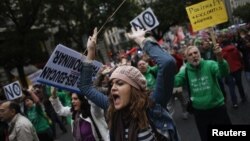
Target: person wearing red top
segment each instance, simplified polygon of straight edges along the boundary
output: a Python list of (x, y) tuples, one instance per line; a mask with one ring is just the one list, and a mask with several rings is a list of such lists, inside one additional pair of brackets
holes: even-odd
[(242, 77), (241, 75), (243, 67), (242, 60), (241, 56), (237, 48), (226, 39), (225, 38), (222, 44), (222, 54), (224, 59), (227, 60), (228, 63), (230, 68), (230, 72), (229, 76), (226, 77), (226, 84), (228, 85), (231, 98), (232, 102), (234, 108), (238, 108), (238, 102), (237, 97), (235, 91), (235, 84), (237, 85), (241, 99), (242, 102), (246, 102), (247, 100), (242, 83)]

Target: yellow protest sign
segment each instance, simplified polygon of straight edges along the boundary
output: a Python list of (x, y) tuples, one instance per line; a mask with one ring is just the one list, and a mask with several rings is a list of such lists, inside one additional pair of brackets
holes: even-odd
[(192, 26), (193, 30), (196, 31), (209, 27), (222, 23), (226, 22), (228, 19), (227, 13), (226, 10), (224, 3), (224, 0), (206, 0), (206, 1), (187, 7), (186, 8), (187, 13)]

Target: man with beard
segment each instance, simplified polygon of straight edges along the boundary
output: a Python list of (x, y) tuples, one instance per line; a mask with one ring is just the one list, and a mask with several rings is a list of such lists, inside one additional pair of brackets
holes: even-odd
[(191, 103), (193, 109), (193, 114), (195, 118), (196, 125), (198, 129), (201, 139), (201, 141), (207, 141), (208, 137), (208, 133), (207, 133), (209, 125), (217, 125), (219, 124), (230, 125), (231, 123), (230, 119), (225, 106), (224, 97), (220, 88), (218, 84), (218, 77), (222, 77), (229, 74), (229, 67), (226, 61), (223, 59), (220, 46), (217, 46), (212, 49), (217, 58), (217, 61), (209, 60), (205, 60), (201, 59), (201, 56), (199, 50), (196, 46), (189, 46), (185, 51), (185, 56), (187, 60), (186, 67), (183, 67), (175, 77), (175, 87), (178, 87), (187, 84), (188, 86)]

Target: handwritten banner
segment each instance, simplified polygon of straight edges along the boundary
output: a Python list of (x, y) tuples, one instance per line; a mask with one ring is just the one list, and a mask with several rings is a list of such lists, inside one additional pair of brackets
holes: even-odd
[(210, 27), (214, 26), (218, 24), (223, 23), (228, 21), (228, 18), (226, 10), (224, 3), (224, 0), (206, 0), (206, 1), (187, 7), (186, 8), (187, 13), (192, 26), (193, 30), (196, 31)]

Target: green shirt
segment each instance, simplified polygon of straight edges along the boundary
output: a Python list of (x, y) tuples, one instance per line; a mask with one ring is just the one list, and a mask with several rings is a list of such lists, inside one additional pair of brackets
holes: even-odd
[(187, 62), (186, 67), (183, 67), (175, 77), (175, 87), (178, 87), (183, 85), (187, 82), (186, 81), (185, 69), (187, 69), (190, 91), (191, 98), (193, 107), (196, 109), (209, 109), (214, 108), (220, 106), (224, 104), (224, 97), (219, 86), (217, 79), (219, 77), (225, 76), (225, 75), (229, 74), (229, 68), (227, 62), (224, 60), (220, 62), (216, 62), (211, 60), (201, 60), (200, 64), (198, 68), (193, 67), (188, 63)]
[(155, 89), (156, 81), (157, 74), (158, 68), (157, 66), (153, 66), (153, 67), (148, 66), (147, 71), (143, 74), (146, 79), (147, 83), (147, 89), (152, 90), (154, 90)]
[(31, 121), (37, 132), (38, 133), (44, 132), (45, 131), (50, 128), (49, 121), (45, 115), (45, 113), (42, 108), (41, 106), (37, 106), (35, 103), (31, 108), (27, 109), (27, 116), (30, 121)]

